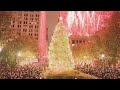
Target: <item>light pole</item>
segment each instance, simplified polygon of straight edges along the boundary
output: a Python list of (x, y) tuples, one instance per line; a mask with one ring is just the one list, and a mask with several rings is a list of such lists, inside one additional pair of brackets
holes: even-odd
[(21, 55), (20, 51), (18, 54), (17, 64), (18, 63), (19, 65), (19, 59)]
[(104, 61), (105, 55), (103, 54), (101, 55), (103, 62), (103, 69), (105, 72), (105, 59)]

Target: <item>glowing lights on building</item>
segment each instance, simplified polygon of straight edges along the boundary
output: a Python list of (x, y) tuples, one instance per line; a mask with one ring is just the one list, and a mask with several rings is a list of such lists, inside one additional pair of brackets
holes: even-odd
[(106, 56), (103, 54), (100, 56), (103, 58)]

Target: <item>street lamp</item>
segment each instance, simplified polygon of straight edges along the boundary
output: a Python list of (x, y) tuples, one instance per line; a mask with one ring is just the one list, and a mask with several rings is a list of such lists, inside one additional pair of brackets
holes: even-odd
[(19, 59), (21, 55), (20, 51), (18, 54), (18, 61), (17, 59), (18, 62), (16, 63), (19, 63)]
[(103, 54), (100, 56), (103, 58), (106, 56)]
[(103, 70), (105, 70), (105, 59), (104, 61), (105, 56), (106, 55), (102, 54), (101, 57), (103, 61)]
[(2, 48), (0, 48), (0, 53), (2, 50)]

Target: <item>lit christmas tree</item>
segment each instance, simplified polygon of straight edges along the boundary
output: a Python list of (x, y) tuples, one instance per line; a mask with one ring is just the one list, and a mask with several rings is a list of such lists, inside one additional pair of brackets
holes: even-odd
[(72, 54), (69, 43), (68, 35), (66, 30), (64, 26), (62, 21), (60, 21), (57, 25), (56, 27), (53, 35), (52, 38), (50, 45), (48, 54), (49, 62), (49, 69), (54, 71), (55, 70), (59, 71), (58, 70), (60, 71), (58, 72), (65, 70), (72, 70), (74, 68), (74, 64), (72, 63), (74, 63), (72, 58)]

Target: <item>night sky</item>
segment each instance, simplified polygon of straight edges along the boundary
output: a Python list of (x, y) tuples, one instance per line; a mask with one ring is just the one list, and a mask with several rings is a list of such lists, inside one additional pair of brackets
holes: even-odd
[(48, 35), (49, 42), (50, 44), (51, 37), (53, 33), (53, 32), (55, 29), (56, 24), (58, 23), (59, 11), (47, 11), (47, 21)]

